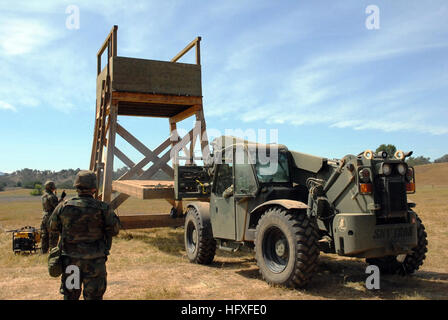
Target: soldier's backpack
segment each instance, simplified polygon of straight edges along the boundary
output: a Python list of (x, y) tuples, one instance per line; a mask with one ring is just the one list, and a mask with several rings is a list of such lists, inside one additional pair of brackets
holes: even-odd
[(61, 251), (60, 245), (57, 246), (51, 249), (48, 258), (48, 267), (49, 275), (53, 277), (57, 277), (61, 276), (63, 269), (62, 262)]

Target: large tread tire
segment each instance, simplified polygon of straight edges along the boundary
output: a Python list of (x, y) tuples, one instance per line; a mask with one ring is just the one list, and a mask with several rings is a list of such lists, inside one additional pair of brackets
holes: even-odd
[(264, 280), (270, 284), (275, 285), (280, 285), (295, 288), (302, 288), (308, 284), (314, 273), (318, 263), (319, 252), (318, 243), (319, 236), (316, 223), (307, 216), (305, 211), (295, 210), (288, 210), (279, 207), (275, 207), (267, 210), (260, 219), (256, 229), (255, 238), (255, 257), (261, 274)]
[(216, 250), (216, 242), (213, 237), (210, 223), (204, 223), (200, 216), (200, 214), (194, 207), (190, 207), (187, 211), (185, 222), (184, 239), (186, 253), (190, 262), (207, 265), (212, 263)]
[(389, 256), (378, 258), (369, 258), (365, 261), (370, 265), (375, 265), (379, 268), (381, 273), (386, 274), (391, 274), (408, 275), (414, 273), (422, 265), (425, 258), (426, 258), (427, 246), (428, 243), (427, 238), (427, 234), (420, 218), (417, 215), (417, 233), (418, 243), (416, 247), (412, 249), (412, 253), (406, 256), (403, 262), (399, 262), (397, 259), (397, 256)]

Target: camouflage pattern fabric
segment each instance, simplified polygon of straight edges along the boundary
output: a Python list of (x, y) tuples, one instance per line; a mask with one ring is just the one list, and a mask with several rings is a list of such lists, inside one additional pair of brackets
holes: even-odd
[(57, 232), (51, 232), (49, 229), (49, 219), (52, 213), (56, 207), (58, 205), (59, 201), (55, 194), (50, 190), (46, 190), (41, 198), (43, 210), (43, 215), (41, 225), (41, 249), (43, 253), (47, 253), (49, 249), (53, 248), (57, 245), (59, 236)]
[(63, 273), (61, 277), (61, 282), (60, 293), (64, 295), (64, 300), (79, 300), (82, 291), (85, 300), (102, 300), (102, 299), (107, 287), (107, 276), (105, 258), (89, 259), (77, 259), (66, 256), (63, 256), (63, 269), (64, 271), (68, 265), (76, 265), (80, 271), (80, 289), (67, 289), (66, 285), (66, 281), (69, 274)]
[[(82, 283), (84, 287), (83, 295), (85, 299), (101, 299), (106, 289), (106, 275), (105, 262), (111, 248), (112, 242), (112, 237), (118, 234), (119, 230), (119, 219), (107, 203), (94, 199), (92, 195), (88, 194), (80, 194), (79, 196), (62, 202), (56, 208), (50, 218), (50, 230), (54, 232), (61, 232), (63, 262), (67, 265), (74, 264), (80, 268)], [(61, 292), (66, 299), (78, 299), (81, 291), (64, 289), (66, 275), (61, 276)]]

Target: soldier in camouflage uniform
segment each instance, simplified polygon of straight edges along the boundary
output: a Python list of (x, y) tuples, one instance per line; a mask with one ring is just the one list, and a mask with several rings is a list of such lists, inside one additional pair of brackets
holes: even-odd
[[(112, 243), (112, 237), (117, 235), (119, 231), (119, 220), (109, 205), (104, 202), (94, 199), (93, 195), (96, 191), (96, 174), (90, 171), (80, 171), (76, 176), (74, 185), (77, 189), (78, 197), (67, 200), (57, 206), (50, 219), (50, 230), (61, 232), (61, 240), (60, 244), (62, 249), (63, 273), (61, 279), (61, 292), (66, 300), (78, 300), (81, 294), (81, 283), (83, 287), (83, 296), (85, 300), (101, 299), (106, 291), (107, 281), (106, 262)], [(71, 275), (64, 273), (68, 265), (74, 265), (78, 267), (80, 272), (80, 280), (79, 289), (69, 289), (66, 285), (67, 277)]]
[(49, 249), (57, 245), (59, 236), (57, 232), (50, 232), (49, 227), (49, 219), (53, 211), (59, 203), (63, 200), (65, 196), (65, 192), (62, 193), (60, 201), (55, 194), (56, 188), (55, 182), (51, 181), (47, 181), (44, 186), (45, 190), (43, 196), (41, 197), (43, 210), (43, 216), (41, 224), (41, 247), (42, 253), (47, 253)]

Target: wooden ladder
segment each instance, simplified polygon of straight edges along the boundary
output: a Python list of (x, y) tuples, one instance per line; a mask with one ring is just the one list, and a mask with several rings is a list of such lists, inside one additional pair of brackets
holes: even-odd
[(105, 80), (102, 81), (101, 97), (98, 110), (95, 116), (96, 117), (95, 122), (94, 140), (93, 143), (94, 147), (94, 151), (92, 154), (90, 165), (90, 170), (96, 173), (97, 179), (97, 191), (94, 197), (98, 198), (98, 191), (100, 188), (101, 175), (104, 168), (104, 163), (102, 159), (103, 152), (103, 148), (106, 144), (106, 135), (107, 129), (106, 125), (107, 107), (110, 100), (110, 78), (108, 75)]

